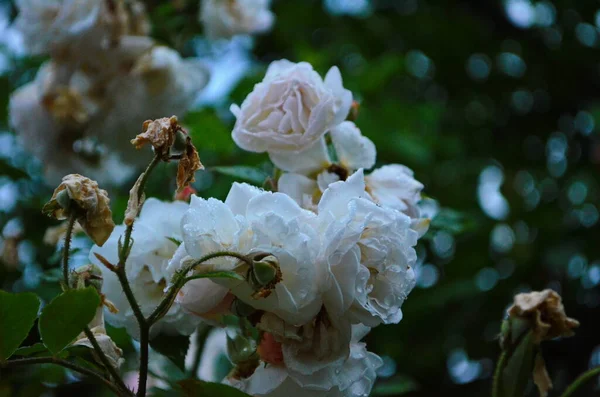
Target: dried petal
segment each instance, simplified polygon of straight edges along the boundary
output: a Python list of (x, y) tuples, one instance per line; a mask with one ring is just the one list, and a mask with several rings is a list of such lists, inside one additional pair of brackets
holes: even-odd
[(533, 378), (534, 382), (538, 388), (539, 393), (541, 397), (545, 397), (548, 395), (548, 391), (552, 389), (553, 385), (548, 373), (546, 369), (545, 363), (541, 353), (538, 352), (535, 361), (533, 372)]
[(42, 211), (49, 216), (58, 219), (66, 219), (74, 210), (78, 222), (89, 237), (97, 244), (101, 246), (106, 242), (115, 226), (112, 217), (112, 213), (110, 209), (108, 195), (106, 191), (98, 188), (97, 182), (78, 174), (71, 174), (64, 177), (61, 184), (56, 188), (50, 201), (44, 205)]
[(187, 137), (185, 150), (182, 152), (178, 167), (177, 180), (177, 191), (179, 192), (191, 183), (195, 181), (194, 175), (196, 171), (204, 169), (204, 167), (200, 161), (198, 153), (191, 141), (191, 137)]
[(536, 291), (528, 293), (517, 294), (514, 298), (514, 303), (508, 310), (509, 319), (515, 319), (515, 318), (528, 320), (533, 334), (535, 343), (560, 337), (568, 337), (574, 334), (573, 329), (579, 326), (579, 322), (566, 316), (560, 295), (552, 290), (548, 289), (540, 292)]
[(175, 141), (175, 136), (177, 131), (181, 130), (176, 116), (172, 116), (169, 118), (162, 118), (154, 120), (148, 120), (143, 123), (143, 132), (137, 135), (131, 142), (138, 150), (147, 143), (150, 143), (153, 147), (156, 153), (164, 160), (168, 160), (171, 147)]
[(143, 179), (144, 179), (145, 173), (142, 173), (139, 177), (134, 185), (130, 191), (124, 222), (128, 226), (132, 224), (139, 213), (142, 207), (145, 200), (145, 192), (140, 197), (139, 192), (140, 185)]

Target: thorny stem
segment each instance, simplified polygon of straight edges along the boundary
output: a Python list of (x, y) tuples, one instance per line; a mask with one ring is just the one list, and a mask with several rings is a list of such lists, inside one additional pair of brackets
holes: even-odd
[[(119, 254), (119, 262), (116, 268), (116, 273), (128, 301), (133, 311), (139, 326), (140, 332), (140, 363), (138, 389), (136, 395), (142, 397), (146, 395), (146, 386), (148, 374), (148, 367), (149, 333), (152, 323), (145, 318), (129, 284), (126, 273), (126, 263), (132, 243), (131, 235), (133, 230), (133, 222), (126, 227), (123, 245)], [(138, 202), (144, 193), (144, 189), (149, 176), (152, 171), (161, 160), (160, 155), (156, 154), (142, 175), (139, 184), (137, 194)]]
[[(160, 155), (155, 155), (150, 163), (147, 168), (142, 175), (139, 186), (138, 193), (138, 201), (140, 200), (144, 192), (145, 185), (151, 172), (161, 160)], [(127, 258), (131, 243), (131, 236), (133, 229), (133, 222), (127, 226), (123, 245), (119, 258), (122, 258), (119, 263), (119, 267), (124, 267)]]
[[(83, 330), (93, 347), (104, 366), (114, 380), (117, 385), (117, 387), (123, 390), (128, 390), (121, 378), (116, 368), (114, 368), (102, 350), (90, 329), (86, 326)], [(65, 238), (63, 253), (63, 275), (64, 287), (66, 290), (71, 289), (69, 282), (69, 266), (70, 246), (73, 228), (76, 220), (76, 213), (72, 212), (68, 219), (68, 223)]]
[(600, 366), (591, 369), (585, 372), (578, 377), (565, 391), (560, 397), (568, 397), (572, 395), (580, 387), (586, 382), (594, 378), (595, 377), (600, 375)]
[(65, 285), (64, 289), (69, 289), (69, 265), (70, 247), (72, 238), (72, 234), (74, 226), (76, 219), (76, 214), (74, 210), (68, 217), (68, 223), (66, 231), (65, 240), (63, 250), (63, 257), (62, 266), (63, 278)]
[(227, 251), (220, 251), (206, 255), (195, 261), (180, 273), (183, 276), (174, 281), (173, 285), (171, 286), (161, 302), (147, 319), (149, 325), (152, 325), (160, 319), (166, 312), (180, 290), (188, 279), (184, 278), (186, 274), (197, 266), (205, 262), (218, 257), (233, 257), (242, 260), (251, 266), (252, 264), (251, 260), (239, 253)]
[(132, 394), (125, 389), (121, 390), (107, 379), (95, 372), (89, 369), (59, 358), (53, 357), (40, 357), (38, 358), (29, 358), (10, 360), (0, 365), (0, 366), (8, 368), (25, 365), (36, 364), (55, 364), (72, 370), (91, 377), (101, 382), (117, 395), (120, 396), (131, 396)]
[(502, 375), (502, 372), (505, 366), (508, 357), (508, 353), (503, 350), (497, 362), (497, 363), (493, 378), (492, 393), (492, 397), (500, 397), (500, 383)]

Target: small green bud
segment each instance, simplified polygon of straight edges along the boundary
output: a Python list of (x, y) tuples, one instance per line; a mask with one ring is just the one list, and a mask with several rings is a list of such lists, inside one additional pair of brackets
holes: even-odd
[(278, 272), (279, 266), (278, 261), (276, 257), (272, 255), (269, 255), (257, 261), (258, 260), (253, 260), (253, 274), (256, 281), (262, 288), (272, 282), (276, 277)]
[(235, 334), (231, 332), (228, 332), (227, 337), (227, 353), (231, 362), (236, 365), (238, 365), (259, 359), (258, 358), (256, 341), (239, 334)]

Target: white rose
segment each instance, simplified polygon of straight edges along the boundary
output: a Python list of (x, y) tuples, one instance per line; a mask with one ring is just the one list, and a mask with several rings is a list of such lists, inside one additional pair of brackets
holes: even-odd
[(199, 18), (204, 27), (205, 35), (212, 39), (221, 38), (229, 38), (238, 34), (253, 34), (262, 33), (269, 30), (272, 26), (274, 21), (274, 14), (269, 10), (270, 0), (203, 0), (201, 6)]
[(370, 169), (376, 162), (376, 148), (372, 141), (363, 135), (352, 121), (344, 121), (330, 131), (331, 141), (336, 153), (337, 161), (331, 158), (326, 146), (325, 139), (321, 139), (303, 151), (278, 154), (271, 154), (270, 158), (276, 166), (287, 172), (282, 175), (278, 182), (278, 190), (289, 195), (304, 208), (314, 210), (315, 201), (330, 184), (345, 179), (359, 168)]
[(419, 214), (418, 203), (421, 199), (421, 192), (423, 188), (423, 184), (414, 179), (414, 175), (413, 171), (403, 165), (391, 164), (377, 169), (365, 177), (366, 188), (375, 202), (383, 206), (396, 209), (408, 215), (412, 218), (418, 218)]
[(364, 343), (353, 342), (350, 346), (350, 355), (342, 364), (327, 367), (310, 375), (300, 375), (282, 366), (270, 365), (266, 366), (260, 365), (250, 378), (240, 380), (232, 379), (226, 379), (224, 383), (229, 384), (253, 396), (280, 397), (362, 397), (369, 395), (376, 379), (376, 370), (383, 365), (382, 360), (375, 354), (367, 351)]
[[(340, 291), (347, 291), (351, 287), (355, 288), (354, 294), (339, 294), (330, 298), (340, 308), (346, 307), (348, 297), (355, 297), (350, 311), (353, 319), (368, 326), (375, 326), (381, 323), (398, 323), (402, 317), (400, 307), (415, 284), (414, 267), (416, 260), (415, 246), (419, 235), (411, 226), (411, 218), (393, 209), (378, 206), (368, 199), (362, 170), (359, 170), (345, 181), (335, 182), (324, 192), (318, 207), (318, 216), (322, 223), (326, 225), (328, 241), (325, 246), (331, 246), (329, 257), (341, 256), (355, 243), (359, 250), (360, 265), (357, 273), (351, 261), (341, 261), (337, 273), (331, 263), (325, 269), (329, 271), (330, 284), (337, 285)], [(348, 277), (348, 272), (357, 276)]]
[[(134, 242), (126, 264), (126, 273), (133, 292), (145, 317), (150, 315), (163, 298), (165, 288), (173, 275), (166, 267), (179, 246), (172, 240), (181, 240), (180, 221), (188, 205), (182, 202), (167, 203), (151, 198), (146, 201), (134, 228), (132, 235)], [(93, 254), (98, 253), (115, 265), (118, 261), (118, 241), (125, 231), (125, 226), (121, 225), (116, 227), (108, 241), (102, 247), (94, 246), (90, 253), (90, 261), (103, 269), (103, 284), (102, 291), (118, 310), (118, 313), (105, 312), (107, 321), (116, 327), (125, 327), (130, 335), (137, 338), (140, 333), (137, 322), (116, 275), (105, 268)], [(152, 329), (152, 337), (162, 332), (172, 334), (180, 333), (186, 335), (191, 334), (201, 319), (186, 314), (176, 303), (168, 312)]]
[[(225, 202), (213, 199), (206, 200), (193, 196), (190, 206), (182, 221), (183, 237), (187, 253), (193, 258), (197, 259), (209, 253), (220, 251), (232, 251), (245, 255), (262, 252), (276, 256), (283, 280), (276, 284), (271, 294), (266, 297), (256, 298), (252, 296), (254, 291), (248, 282), (223, 279), (212, 280), (230, 289), (233, 294), (246, 303), (257, 309), (273, 312), (293, 324), (303, 324), (313, 318), (320, 309), (321, 303), (317, 295), (316, 277), (314, 263), (320, 240), (312, 227), (315, 217), (313, 213), (302, 209), (286, 195), (261, 191), (248, 185), (235, 183), (232, 188)], [(228, 257), (222, 257), (211, 260), (211, 264), (227, 269), (233, 269), (239, 260)], [(200, 303), (202, 291), (195, 294), (188, 290)], [(196, 312), (195, 308), (190, 306), (188, 310)]]
[(240, 107), (234, 105), (230, 108), (237, 119), (232, 136), (238, 146), (247, 151), (276, 153), (304, 150), (316, 142), (329, 130), (342, 122), (348, 114), (352, 100), (351, 92), (343, 88), (341, 76), (337, 67), (331, 67), (324, 80), (315, 72), (309, 63), (293, 63), (284, 59), (271, 63), (263, 81), (255, 86), (253, 91), (249, 94)]
[(106, 3), (100, 0), (46, 0), (42, 1), (32, 0), (17, 0), (16, 5), (19, 10), (15, 23), (18, 30), (22, 33), (25, 45), (31, 54), (41, 54), (56, 51), (68, 46), (73, 46), (82, 42), (99, 44), (102, 39), (102, 32), (99, 28), (107, 14)]

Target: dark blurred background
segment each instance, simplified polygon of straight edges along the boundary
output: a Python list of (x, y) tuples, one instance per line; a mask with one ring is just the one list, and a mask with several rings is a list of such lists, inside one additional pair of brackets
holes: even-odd
[[(516, 292), (552, 288), (562, 294), (567, 314), (582, 322), (574, 338), (544, 343), (543, 352), (557, 395), (581, 372), (600, 363), (600, 250), (598, 226), (600, 143), (600, 1), (553, 1), (283, 0), (272, 2), (276, 20), (273, 31), (243, 45), (246, 52), (224, 58), (197, 36), (202, 32), (197, 20), (198, 1), (146, 1), (153, 22), (153, 36), (188, 56), (211, 56), (224, 72), (212, 95), (204, 95), (185, 121), (195, 139), (205, 166), (263, 164), (267, 157), (238, 150), (230, 137), (233, 118), (227, 109), (231, 103), (240, 103), (262, 77), (269, 62), (280, 58), (309, 62), (322, 74), (332, 65), (339, 65), (345, 82), (361, 106), (356, 124), (378, 147), (378, 163), (405, 163), (426, 187), (427, 207), (438, 215), (420, 248), (419, 283), (403, 306), (404, 318), (398, 325), (377, 327), (367, 338), (368, 347), (385, 358), (377, 390), (380, 395), (433, 396), (489, 396), (493, 367), (499, 351), (497, 336), (504, 313)], [(8, 290), (34, 290), (49, 300), (59, 289), (52, 276), (54, 248), (41, 243), (49, 222), (39, 210), (51, 192), (40, 173), (43, 166), (25, 154), (17, 145), (7, 121), (6, 106), (11, 91), (33, 78), (41, 60), (19, 57), (9, 51), (4, 32), (16, 12), (10, 2), (3, 3), (0, 24), (0, 46), (6, 45), (0, 57), (0, 221), (3, 226), (3, 264), (0, 270), (1, 288)], [(29, 395), (87, 395), (86, 385), (79, 383), (54, 389), (56, 372), (45, 375), (39, 370), (21, 375), (24, 381), (38, 386)], [(201, 195), (223, 198), (234, 179), (205, 171), (194, 185)], [(148, 194), (170, 199), (173, 170), (163, 166), (153, 179)], [(114, 214), (118, 217), (127, 202), (128, 186), (111, 190)], [(578, 396), (593, 396), (598, 382), (593, 380)], [(9, 380), (0, 379), (0, 397), (10, 393)], [(228, 69), (238, 77), (227, 80)], [(116, 339), (123, 333), (112, 329)], [(531, 384), (530, 395), (538, 393)]]

